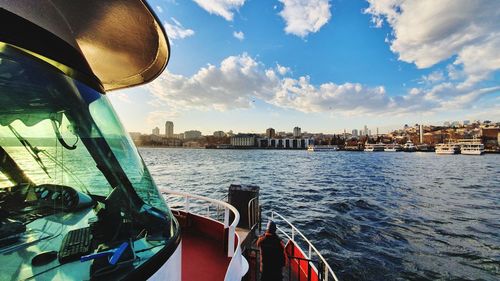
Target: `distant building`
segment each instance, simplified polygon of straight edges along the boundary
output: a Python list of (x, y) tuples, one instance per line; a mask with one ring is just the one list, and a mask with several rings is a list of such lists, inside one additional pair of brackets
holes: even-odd
[(370, 133), (366, 125), (364, 125), (363, 134), (364, 135), (370, 135)]
[(296, 137), (296, 138), (301, 136), (301, 128), (299, 127), (294, 127), (293, 130), (293, 136)]
[(226, 133), (222, 131), (215, 131), (213, 134), (214, 137), (218, 138), (222, 138), (226, 136)]
[(464, 126), (469, 125), (471, 123), (470, 120), (464, 120), (463, 123)]
[(178, 134), (173, 134), (173, 138), (182, 140), (183, 138), (184, 140), (184, 134), (182, 133)]
[(172, 121), (166, 121), (165, 126), (165, 136), (168, 138), (173, 138), (174, 136), (174, 125)]
[(446, 121), (442, 124), (446, 127), (450, 127), (450, 125), (451, 125), (449, 121)]
[(271, 128), (268, 128), (266, 131), (266, 137), (269, 138), (274, 138), (276, 134), (275, 129)]
[(352, 132), (352, 137), (358, 137), (358, 130), (357, 129), (353, 129)]
[(235, 147), (255, 147), (257, 143), (257, 136), (254, 134), (240, 134), (233, 136), (230, 140), (230, 144), (234, 146)]
[(184, 134), (184, 139), (197, 139), (201, 138), (202, 135), (200, 131), (195, 130), (191, 130), (189, 131), (185, 131)]
[(157, 127), (155, 127), (152, 131), (152, 135), (159, 136), (160, 134), (160, 129)]
[(277, 136), (283, 137), (287, 135), (287, 133), (283, 131), (279, 131), (281, 132), (277, 132)]
[(424, 143), (424, 127), (423, 125), (419, 125), (419, 141), (421, 144)]

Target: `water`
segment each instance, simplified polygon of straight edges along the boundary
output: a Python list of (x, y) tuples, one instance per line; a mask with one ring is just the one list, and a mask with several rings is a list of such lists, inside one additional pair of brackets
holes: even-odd
[(261, 186), (261, 201), (264, 205), (264, 210), (274, 209), (286, 216), (304, 232), (321, 251), (341, 280), (434, 280), (439, 279), (500, 280), (500, 155), (468, 156), (457, 155), (441, 156), (430, 153), (386, 153), (340, 152), (309, 153), (305, 151), (249, 150), (211, 150), (142, 148), (140, 152), (159, 186), (221, 199), (227, 192), (230, 183), (254, 184)]

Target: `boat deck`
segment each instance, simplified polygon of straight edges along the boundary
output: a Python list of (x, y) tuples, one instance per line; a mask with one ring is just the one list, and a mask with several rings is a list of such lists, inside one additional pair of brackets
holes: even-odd
[(210, 281), (215, 280), (219, 281), (224, 279), (230, 260), (221, 246), (220, 242), (204, 236), (195, 235), (188, 231), (182, 234), (182, 280), (187, 281), (194, 281), (203, 280)]

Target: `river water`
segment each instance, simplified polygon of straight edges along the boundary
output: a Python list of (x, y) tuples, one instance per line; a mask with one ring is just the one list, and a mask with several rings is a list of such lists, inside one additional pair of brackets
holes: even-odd
[(310, 152), (285, 150), (216, 150), (141, 148), (140, 152), (159, 186), (220, 199), (226, 194), (231, 183), (253, 184), (259, 186), (264, 212), (274, 209), (286, 216), (316, 245), (342, 280), (432, 280), (441, 279), (500, 280), (500, 155), (467, 156), (459, 155), (441, 156), (431, 153)]

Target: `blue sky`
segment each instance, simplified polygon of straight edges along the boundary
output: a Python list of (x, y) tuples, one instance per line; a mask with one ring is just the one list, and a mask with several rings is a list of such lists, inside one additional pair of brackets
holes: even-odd
[(128, 130), (148, 133), (156, 126), (162, 128), (166, 120), (174, 121), (176, 133), (195, 128), (208, 135), (217, 130), (240, 132), (263, 132), (271, 126), (278, 131), (291, 131), (294, 126), (301, 126), (303, 131), (332, 133), (361, 128), (365, 124), (372, 128), (378, 127), (383, 131), (414, 123), (434, 124), (449, 120), (481, 119), (500, 120), (500, 25), (500, 1), (425, 0), (413, 1), (391, 0), (380, 1), (326, 0), (192, 0), (149, 0), (166, 29), (171, 43), (171, 58), (166, 70), (156, 81), (144, 86), (110, 93), (109, 97)]

